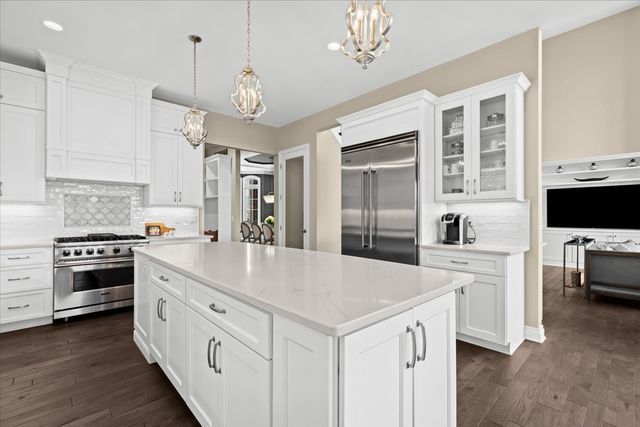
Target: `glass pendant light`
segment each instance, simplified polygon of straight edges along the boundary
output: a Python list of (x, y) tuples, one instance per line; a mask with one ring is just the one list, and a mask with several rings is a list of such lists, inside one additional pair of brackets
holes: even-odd
[(204, 127), (204, 117), (198, 109), (196, 99), (196, 45), (202, 41), (201, 37), (194, 35), (189, 35), (188, 39), (193, 43), (193, 93), (192, 108), (184, 116), (184, 124), (181, 130), (182, 133), (187, 140), (193, 147), (195, 149), (204, 141), (208, 134)]
[(367, 0), (351, 0), (346, 12), (345, 16), (347, 28), (347, 33), (341, 45), (341, 51), (347, 56), (361, 64), (363, 69), (367, 69), (368, 65), (376, 58), (382, 55), (390, 47), (390, 42), (386, 35), (390, 29), (393, 21), (392, 15), (385, 10), (384, 4), (384, 0), (375, 0), (370, 10)]
[(235, 78), (236, 91), (231, 96), (231, 101), (247, 124), (251, 123), (265, 112), (266, 107), (262, 101), (262, 90), (259, 78), (250, 66), (250, 25), (251, 21), (250, 14), (250, 0), (247, 0), (247, 56), (246, 65), (240, 73)]

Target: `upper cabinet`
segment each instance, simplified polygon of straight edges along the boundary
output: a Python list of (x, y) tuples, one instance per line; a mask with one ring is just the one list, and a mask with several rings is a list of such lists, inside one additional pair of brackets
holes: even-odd
[(150, 181), (145, 193), (147, 205), (162, 205), (203, 206), (203, 169), (204, 155), (203, 144), (194, 149), (180, 132), (184, 114), (189, 108), (160, 101), (153, 100), (151, 106), (150, 175)]
[(40, 72), (5, 63), (0, 63), (0, 200), (4, 202), (26, 202), (45, 203), (45, 111), (45, 75)]
[(47, 165), (47, 178), (146, 184), (150, 181), (150, 109), (151, 93), (156, 84), (148, 81), (115, 73), (79, 63), (71, 59), (44, 52), (40, 52), (45, 61), (47, 101), (46, 149)]
[(435, 170), (436, 201), (505, 200), (524, 200), (524, 93), (530, 85), (524, 74), (520, 73), (439, 98), (436, 105), (435, 140), (436, 157)]

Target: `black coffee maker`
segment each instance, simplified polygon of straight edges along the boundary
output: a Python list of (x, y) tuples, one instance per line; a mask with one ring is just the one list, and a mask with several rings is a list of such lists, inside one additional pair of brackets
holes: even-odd
[(470, 218), (468, 215), (460, 213), (447, 213), (441, 216), (440, 227), (441, 241), (445, 244), (460, 245), (469, 243), (473, 243), (473, 239), (468, 238), (468, 233)]

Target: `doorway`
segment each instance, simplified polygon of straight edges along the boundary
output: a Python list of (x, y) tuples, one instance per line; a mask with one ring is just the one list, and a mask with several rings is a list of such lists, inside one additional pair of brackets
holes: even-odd
[(278, 244), (287, 247), (305, 249), (309, 248), (309, 176), (309, 144), (304, 145), (281, 151), (278, 155), (279, 163), (279, 205), (282, 211), (278, 215)]

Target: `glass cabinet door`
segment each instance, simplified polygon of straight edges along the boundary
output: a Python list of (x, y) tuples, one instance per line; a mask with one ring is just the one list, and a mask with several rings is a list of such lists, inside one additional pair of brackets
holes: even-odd
[(509, 92), (503, 90), (474, 97), (473, 106), (475, 111), (473, 127), (475, 151), (473, 162), (473, 173), (472, 192), (474, 198), (495, 198), (508, 197), (513, 190), (513, 180), (514, 159), (512, 154), (514, 150), (511, 130), (513, 126), (513, 118), (509, 116), (512, 112), (512, 99)]
[(438, 106), (436, 110), (436, 197), (440, 200), (462, 200), (470, 197), (469, 178), (470, 157), (471, 153), (469, 129), (470, 129), (470, 102), (462, 100)]

